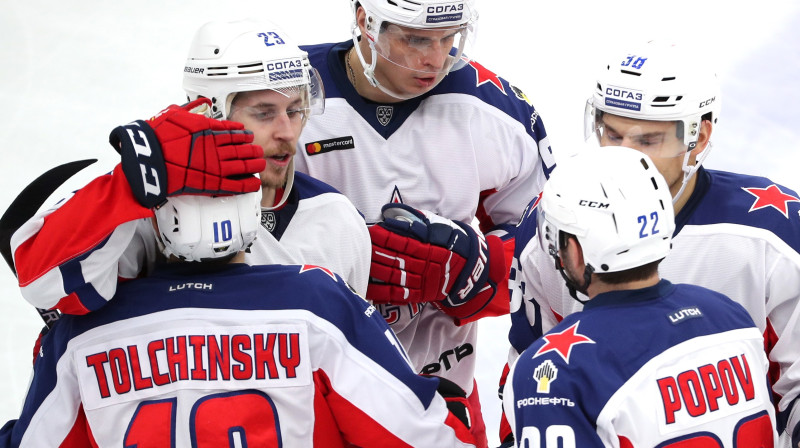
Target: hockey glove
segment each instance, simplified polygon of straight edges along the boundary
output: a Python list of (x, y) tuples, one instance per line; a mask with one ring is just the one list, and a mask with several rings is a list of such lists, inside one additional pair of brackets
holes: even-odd
[(455, 417), (469, 429), (472, 427), (473, 416), (471, 407), (465, 392), (462, 388), (452, 381), (442, 377), (437, 377), (439, 380), (439, 385), (436, 390), (445, 400), (447, 407), (451, 414)]
[(161, 205), (168, 196), (183, 194), (222, 195), (254, 192), (261, 188), (260, 179), (254, 175), (265, 169), (266, 165), (261, 146), (252, 144), (253, 135), (238, 123), (211, 119), (203, 114), (210, 104), (208, 99), (202, 98), (182, 106), (172, 105), (148, 121), (139, 120), (113, 129), (108, 140), (121, 155), (122, 169), (136, 199), (144, 207), (151, 208)]
[[(430, 302), (451, 316), (464, 319), (480, 311), (493, 297), (498, 279), (502, 280), (505, 267), (502, 244), (498, 237), (492, 235), (487, 238), (467, 224), (446, 219), (429, 212), (423, 212), (402, 204), (387, 204), (381, 209), (384, 220), (370, 228), (372, 243), (372, 259), (367, 298), (376, 303), (402, 304), (420, 302)], [(490, 255), (495, 257), (501, 266), (497, 269), (489, 269)], [(480, 293), (480, 303), (469, 303)]]

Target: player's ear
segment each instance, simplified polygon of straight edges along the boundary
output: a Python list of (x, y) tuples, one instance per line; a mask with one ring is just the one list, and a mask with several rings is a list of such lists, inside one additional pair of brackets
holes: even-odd
[(364, 8), (359, 4), (356, 11), (356, 23), (363, 37), (365, 35), (366, 19), (366, 12)]
[(700, 130), (695, 149), (693, 150), (693, 154), (695, 157), (699, 154), (704, 150), (705, 150), (710, 140), (710, 138), (713, 128), (712, 122), (709, 120), (702, 120), (701, 123)]
[(585, 265), (582, 248), (577, 238), (573, 235), (565, 234), (564, 242), (562, 250), (563, 254), (563, 263), (569, 263), (571, 268), (579, 272), (583, 272)]

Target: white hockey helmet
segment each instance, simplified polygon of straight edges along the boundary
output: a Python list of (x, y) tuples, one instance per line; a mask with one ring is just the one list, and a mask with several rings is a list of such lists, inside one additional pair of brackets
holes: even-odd
[(190, 101), (200, 97), (212, 99), (214, 118), (229, 118), (231, 102), (236, 93), (269, 89), (287, 96), (298, 91), (305, 100), (305, 116), (324, 112), (324, 89), (319, 74), (309, 63), (307, 53), (301, 50), (287, 34), (275, 25), (268, 22), (248, 19), (232, 22), (208, 22), (195, 33), (184, 68), (183, 87)]
[(611, 273), (638, 267), (665, 257), (671, 249), (671, 238), (675, 228), (674, 215), (670, 192), (666, 182), (647, 155), (631, 148), (611, 146), (602, 151), (586, 149), (563, 161), (546, 182), (538, 209), (539, 238), (542, 245), (559, 263), (559, 243), (562, 231), (575, 235), (583, 250), (584, 260), (590, 273)]
[[(375, 67), (379, 56), (396, 65), (439, 78), (466, 65), (470, 61), (467, 53), (475, 34), (475, 27), (478, 15), (473, 5), (473, 0), (350, 0), (353, 16), (352, 35), (357, 55), (364, 69), (364, 73), (371, 85), (377, 87), (385, 93), (400, 99), (407, 99), (414, 97), (392, 91), (381, 84), (375, 75)], [(428, 68), (418, 62), (429, 52), (441, 52), (440, 44), (448, 44), (449, 54), (441, 68)], [(369, 65), (358, 44), (360, 33), (356, 13), (360, 5), (366, 13), (365, 35), (371, 51)], [(430, 30), (443, 31), (446, 38), (438, 42), (423, 33)], [(404, 28), (423, 31), (420, 35), (415, 35)]]
[(718, 79), (710, 64), (680, 45), (665, 43), (661, 41), (650, 41), (631, 52), (620, 54), (604, 66), (597, 79), (593, 96), (588, 100), (586, 138), (595, 134), (598, 111), (635, 119), (658, 121), (676, 121), (682, 123), (684, 143), (692, 149), (697, 140), (701, 119), (709, 113), (712, 124), (717, 122), (721, 108), (721, 93)]
[(182, 195), (169, 197), (164, 205), (154, 211), (157, 224), (157, 238), (162, 252), (168, 257), (172, 255), (186, 261), (204, 261), (232, 256), (250, 247), (256, 237), (261, 215), (261, 189), (256, 192), (229, 196), (214, 197), (195, 195)]
[(647, 151), (652, 158), (683, 157), (683, 182), (680, 190), (674, 197), (674, 202), (681, 195), (687, 183), (710, 153), (710, 143), (697, 158), (694, 164), (690, 164), (690, 152), (696, 147), (702, 120), (705, 119), (716, 125), (721, 111), (721, 90), (715, 71), (707, 59), (702, 58), (690, 47), (658, 41), (650, 41), (630, 52), (618, 55), (603, 67), (597, 79), (593, 96), (587, 102), (584, 119), (586, 140), (595, 137), (601, 142), (605, 131), (602, 116), (606, 113), (637, 120), (676, 122), (677, 137), (684, 143), (676, 147), (651, 145)]

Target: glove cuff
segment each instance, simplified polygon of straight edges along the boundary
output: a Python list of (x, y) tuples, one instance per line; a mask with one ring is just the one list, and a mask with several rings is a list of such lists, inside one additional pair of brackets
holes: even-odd
[(109, 142), (121, 156), (121, 163), (123, 172), (137, 201), (146, 208), (153, 208), (159, 206), (165, 202), (167, 197), (166, 166), (160, 144), (153, 129), (145, 121), (138, 120), (126, 125), (116, 127), (109, 136)]
[(497, 286), (506, 278), (509, 268), (506, 263), (504, 249), (502, 240), (493, 234), (485, 237), (487, 258), (483, 274), (486, 280), (482, 287), (460, 304), (454, 306), (450, 299), (432, 303), (441, 311), (455, 319), (457, 324), (461, 321), (466, 320), (480, 312), (491, 302), (497, 291)]

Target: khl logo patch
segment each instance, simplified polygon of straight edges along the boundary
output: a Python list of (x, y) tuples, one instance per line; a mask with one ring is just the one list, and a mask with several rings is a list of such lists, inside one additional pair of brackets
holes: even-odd
[(387, 126), (391, 120), (393, 115), (393, 106), (378, 106), (376, 111), (376, 115), (379, 122), (382, 126)]
[(276, 224), (276, 218), (274, 212), (270, 211), (262, 211), (261, 218), (261, 224), (265, 229), (271, 233), (274, 231)]

